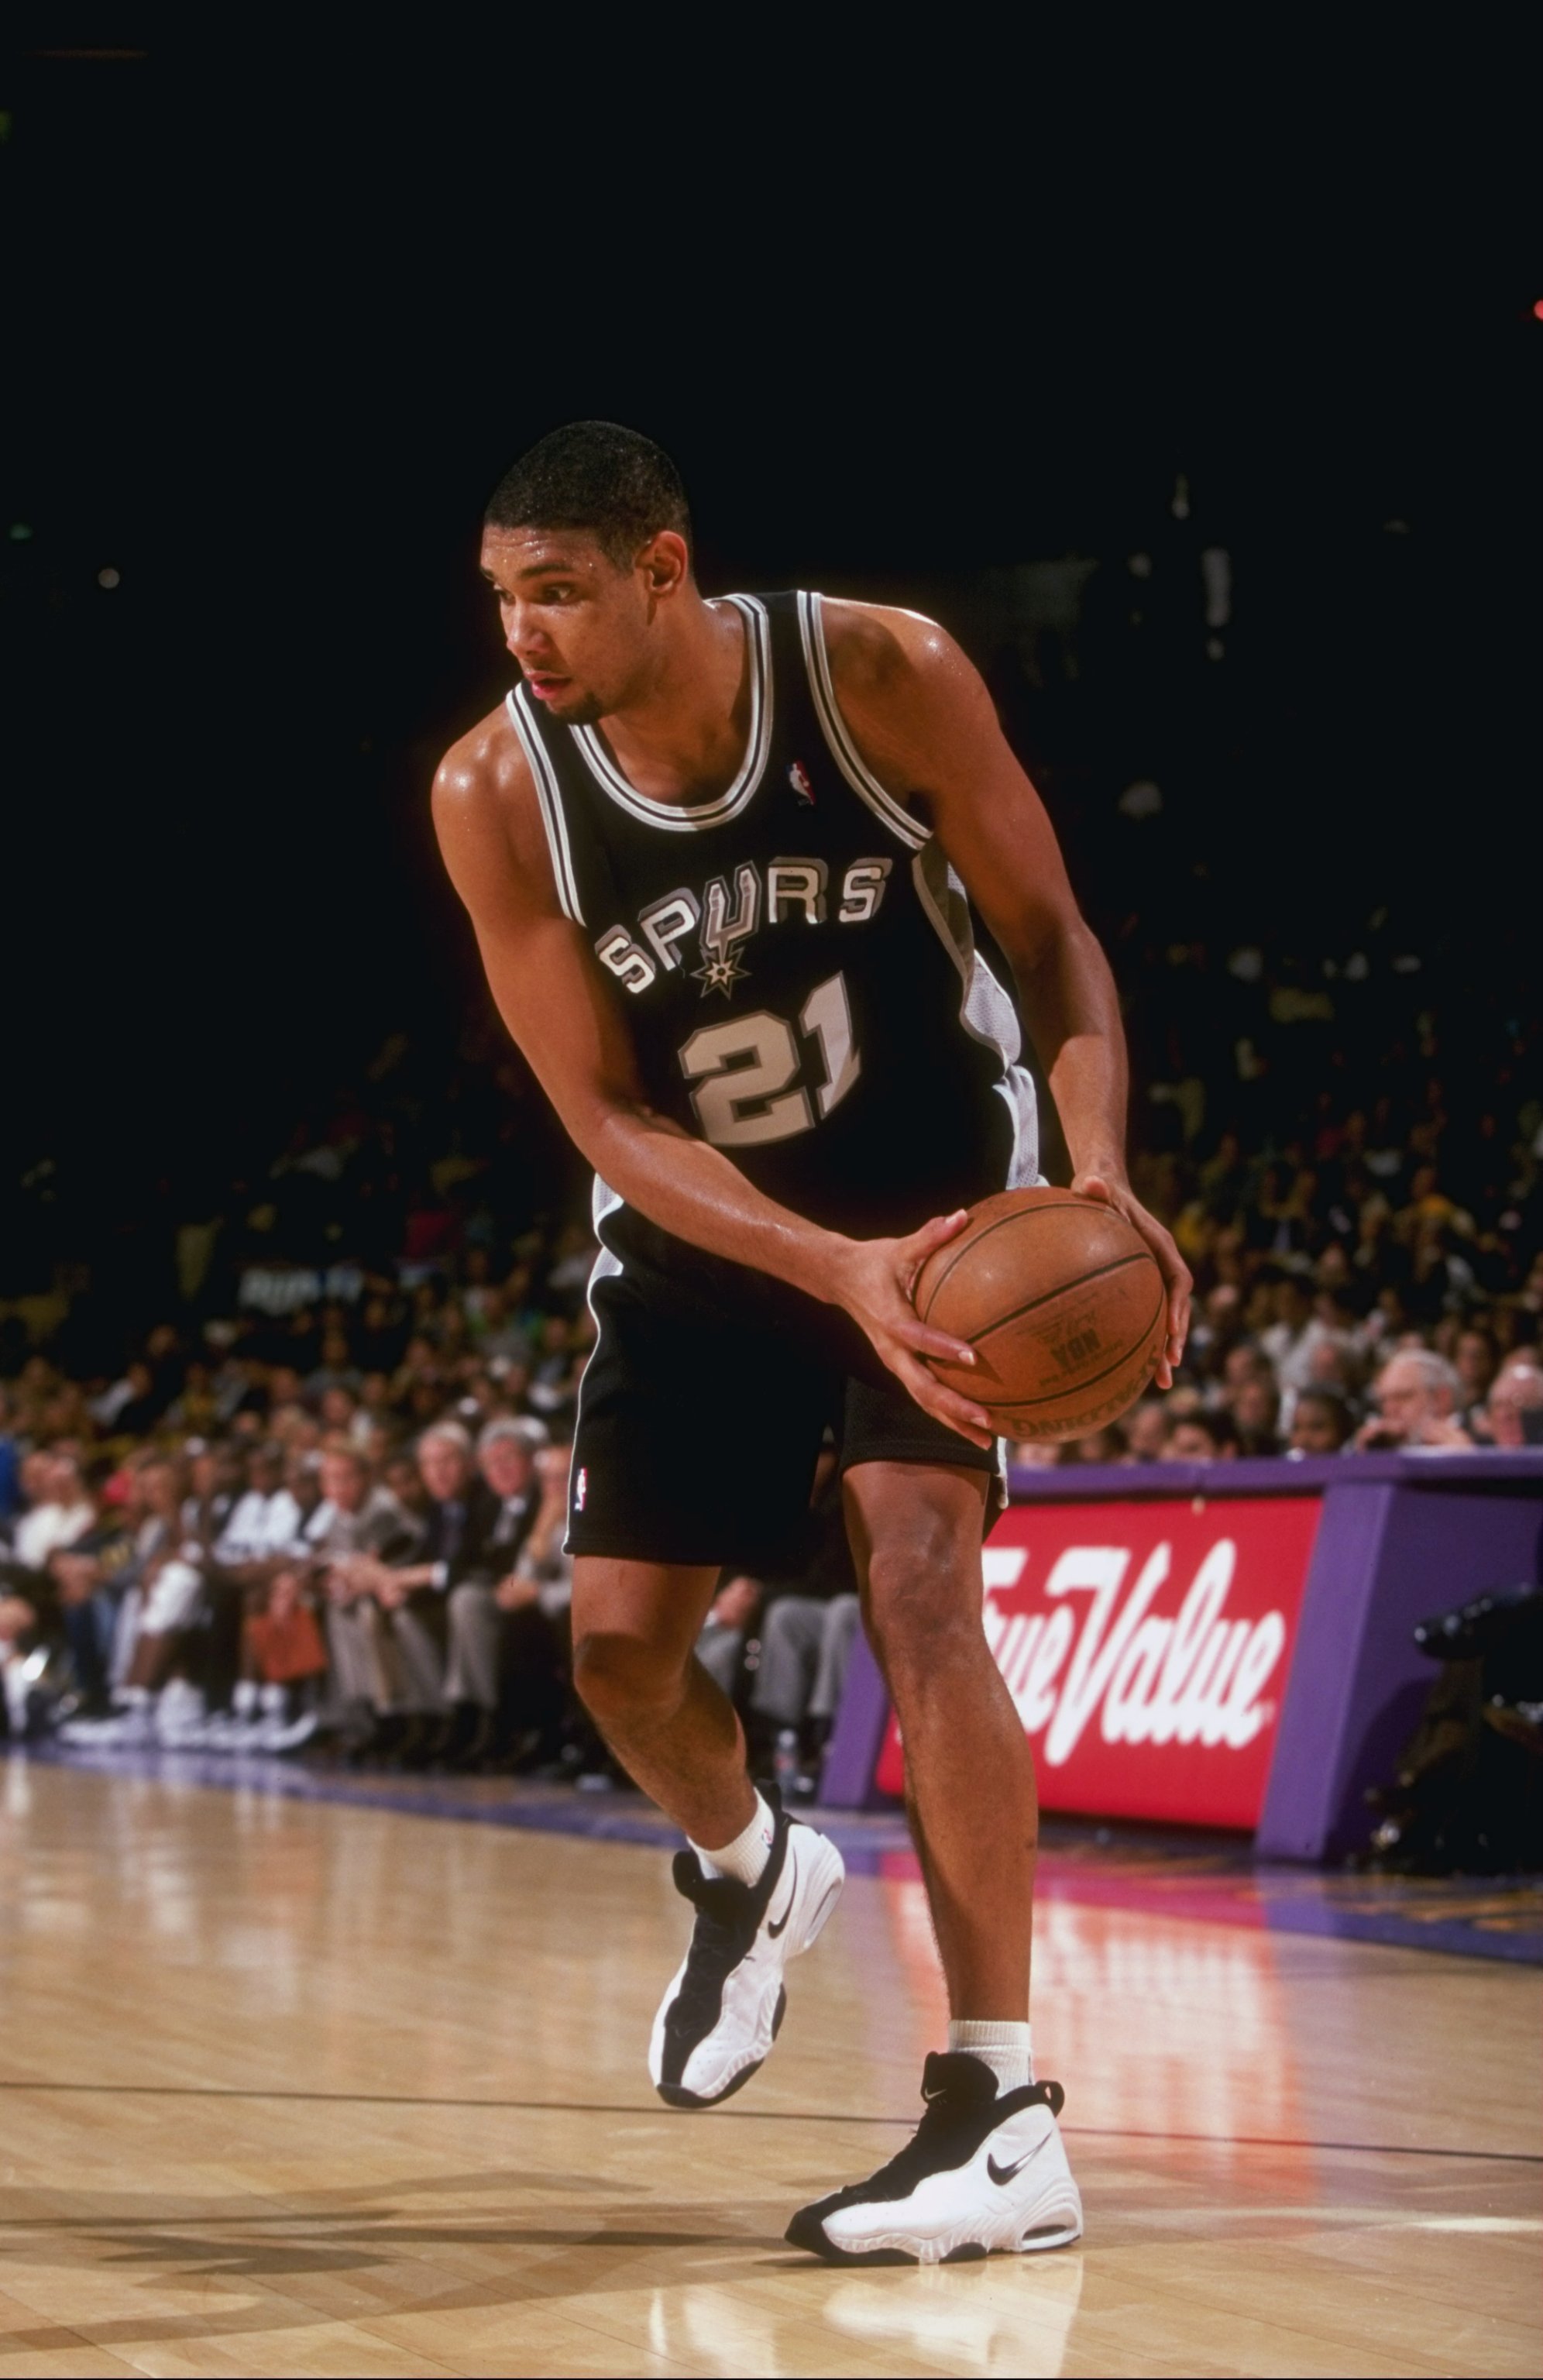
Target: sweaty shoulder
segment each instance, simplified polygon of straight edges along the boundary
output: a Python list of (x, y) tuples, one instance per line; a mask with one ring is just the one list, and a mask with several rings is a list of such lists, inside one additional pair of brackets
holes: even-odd
[(832, 680), (839, 706), (869, 764), (892, 790), (929, 791), (942, 747), (955, 747), (962, 735), (972, 738), (996, 722), (989, 696), (973, 664), (944, 628), (925, 616), (897, 608), (825, 597), (821, 608)]
[(500, 705), (455, 743), (442, 759), (433, 780), (432, 808), (435, 829), (450, 872), (465, 893), (464, 875), (470, 871), (482, 878), (494, 868), (556, 904), (551, 859), (529, 761), (504, 707)]
[(826, 596), (820, 601), (826, 642), (833, 671), (844, 687), (878, 694), (899, 687), (918, 674), (928, 674), (954, 656), (964, 661), (953, 638), (934, 621), (908, 610)]

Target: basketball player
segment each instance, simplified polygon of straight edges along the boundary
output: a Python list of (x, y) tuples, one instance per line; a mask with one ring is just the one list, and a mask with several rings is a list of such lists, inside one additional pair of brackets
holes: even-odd
[(784, 2010), (784, 1969), (816, 1939), (843, 1886), (838, 1851), (752, 1784), (736, 1713), (692, 1656), (721, 1564), (774, 1546), (805, 1509), (823, 1434), (834, 1428), (868, 1630), (906, 1743), (907, 1805), (948, 1986), (949, 2048), (927, 2058), (920, 2129), (888, 2166), (796, 2215), (787, 2237), (832, 2262), (904, 2261), (1062, 2245), (1079, 2236), (1082, 2212), (1056, 2123), (1061, 2086), (1034, 2080), (1027, 2011), (1036, 1804), (1030, 1750), (983, 1633), (980, 1545), (999, 1488), (990, 1415), (936, 1378), (925, 1358), (973, 1362), (969, 1347), (920, 1323), (907, 1293), (923, 1258), (960, 1229), (967, 1203), (1037, 1177), (1036, 1114), (1013, 1004), (972, 948), (971, 899), (1005, 953), (1060, 1110), (1079, 1189), (1121, 1209), (1155, 1251), (1171, 1292), (1164, 1387), (1185, 1332), (1189, 1279), (1169, 1236), (1135, 1199), (1123, 1171), (1126, 1058), (1109, 967), (1076, 908), (1047, 815), (1005, 744), (978, 674), (942, 630), (912, 613), (802, 593), (704, 599), (695, 583), (686, 499), (670, 459), (638, 434), (593, 421), (553, 431), (510, 469), (489, 505), (480, 556), (520, 677), (507, 701), (451, 749), (435, 778), (434, 821), (502, 1014), (596, 1178), (595, 1346), (583, 1383), (569, 1489), (576, 1687), (621, 1761), (688, 1838), (674, 1870), (695, 1929), (652, 2029), (650, 2077), (669, 2105), (710, 2107), (747, 2082), (770, 2052)]

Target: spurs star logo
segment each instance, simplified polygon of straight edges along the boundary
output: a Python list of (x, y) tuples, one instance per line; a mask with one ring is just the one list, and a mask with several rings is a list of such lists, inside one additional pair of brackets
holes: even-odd
[(694, 978), (703, 985), (702, 997), (712, 991), (719, 991), (726, 998), (732, 998), (734, 986), (739, 981), (747, 978), (748, 971), (738, 965), (731, 953), (722, 959), (711, 959), (700, 968), (693, 971)]
[(715, 991), (731, 1000), (736, 983), (746, 978), (748, 971), (738, 964), (738, 949), (754, 935), (759, 926), (761, 907), (761, 880), (755, 867), (743, 864), (735, 870), (735, 908), (730, 912), (728, 881), (723, 877), (715, 878), (705, 889), (699, 937), (704, 964), (692, 974), (702, 986), (702, 997)]

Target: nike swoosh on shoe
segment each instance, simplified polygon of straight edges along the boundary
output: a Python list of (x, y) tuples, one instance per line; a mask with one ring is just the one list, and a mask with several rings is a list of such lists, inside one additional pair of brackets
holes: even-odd
[(990, 2180), (999, 2186), (1005, 2187), (1039, 2152), (1046, 2144), (1042, 2139), (1028, 2152), (1010, 2167), (999, 2167), (994, 2157), (989, 2155), (987, 2169)]
[(796, 1856), (790, 1847), (787, 1863), (792, 1870), (792, 1881), (786, 1904), (782, 1917), (779, 1921), (768, 1923), (767, 1930), (769, 1938), (773, 1939), (779, 1938), (788, 1924), (796, 1893), (797, 1880)]

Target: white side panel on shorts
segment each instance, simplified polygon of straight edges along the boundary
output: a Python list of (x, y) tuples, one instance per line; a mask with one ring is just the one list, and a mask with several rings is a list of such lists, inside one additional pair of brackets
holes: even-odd
[[(599, 1280), (619, 1274), (623, 1269), (622, 1260), (605, 1246), (600, 1236), (601, 1223), (625, 1205), (625, 1200), (596, 1173), (593, 1180), (591, 1201), (591, 1218), (598, 1246), (597, 1258), (589, 1278), (589, 1293)], [(590, 1309), (593, 1315), (592, 1299), (589, 1299)]]
[[(621, 1258), (601, 1242), (587, 1286), (586, 1301), (597, 1331), (590, 1357), (599, 1344), (601, 1322), (594, 1302), (594, 1290), (601, 1280), (621, 1274), (624, 1269)], [(622, 1208), (626, 1202), (596, 1173), (592, 1184), (591, 1215), (598, 1243), (601, 1222)], [(581, 1378), (576, 1411), (568, 1490), (568, 1512), (573, 1510), (573, 1464), (580, 1439), (583, 1405), (583, 1381)]]

